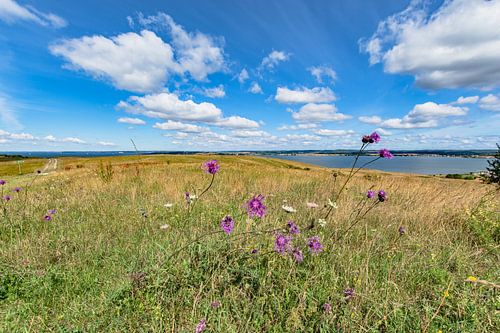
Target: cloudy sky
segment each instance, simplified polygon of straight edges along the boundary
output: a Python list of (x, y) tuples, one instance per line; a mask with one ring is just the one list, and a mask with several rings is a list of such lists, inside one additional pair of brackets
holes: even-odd
[(358, 147), (360, 135), (376, 130), (384, 137), (386, 147), (392, 149), (483, 148), (492, 150), (500, 139), (500, 0), (409, 1), (385, 0), (288, 0), (194, 0), (172, 1), (95, 0), (77, 1), (40, 0), (0, 0), (0, 151), (31, 150), (132, 150), (130, 139), (134, 140), (139, 149), (186, 150), (333, 149)]

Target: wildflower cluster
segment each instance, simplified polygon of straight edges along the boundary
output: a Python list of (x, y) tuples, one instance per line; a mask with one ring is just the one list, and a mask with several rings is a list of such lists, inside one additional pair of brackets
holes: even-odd
[[(7, 181), (2, 179), (0, 179), (1, 193), (2, 193), (1, 196), (2, 199), (5, 203), (10, 201), (12, 199), (12, 195), (6, 194), (4, 196), (4, 187), (7, 183)], [(14, 187), (16, 188), (12, 189), (12, 192), (16, 193), (20, 193), (22, 190), (22, 188), (20, 187)]]
[(266, 213), (267, 209), (267, 208), (262, 201), (266, 198), (262, 195), (260, 194), (253, 197), (249, 200), (246, 203), (246, 209), (249, 217), (252, 218), (263, 218)]
[(46, 221), (51, 221), (56, 213), (57, 212), (56, 209), (51, 209), (46, 212), (48, 213), (44, 215), (43, 219)]
[(229, 236), (234, 228), (234, 221), (232, 217), (228, 215), (221, 220), (221, 221), (220, 225), (223, 231)]
[[(384, 190), (379, 190), (377, 193), (377, 195), (378, 201), (383, 202), (387, 200), (389, 198)], [(366, 194), (367, 199), (371, 199), (375, 197), (375, 191), (371, 190), (368, 190)]]
[[(301, 240), (299, 236), (301, 234), (299, 226), (291, 220), (287, 222), (287, 235), (278, 231), (275, 235), (274, 251), (282, 255), (290, 254), (296, 262), (302, 262), (304, 258), (303, 253), (299, 246), (293, 244), (301, 243)], [(317, 254), (323, 251), (323, 246), (320, 242), (319, 237), (316, 236), (306, 239), (306, 244), (312, 254)]]
[[(338, 209), (338, 200), (346, 186), (355, 174), (363, 168), (381, 158), (388, 159), (393, 158), (393, 154), (387, 149), (381, 149), (375, 157), (358, 168), (357, 163), (359, 158), (365, 151), (369, 145), (379, 143), (382, 139), (376, 131), (368, 135), (364, 135), (361, 140), (362, 144), (356, 156), (350, 171), (338, 192), (335, 187), (339, 174), (334, 174), (334, 196), (328, 200), (324, 207), (326, 214), (320, 217), (315, 217), (309, 226), (301, 228), (299, 223), (288, 219), (285, 228), (266, 230), (248, 230), (239, 234), (235, 232), (236, 222), (232, 216), (240, 216), (236, 213), (225, 215), (220, 221), (218, 231), (207, 233), (196, 239), (197, 241), (205, 236), (221, 233), (233, 236), (227, 240), (239, 239), (238, 236), (242, 234), (272, 234), (274, 238), (273, 250), (261, 254), (264, 255), (273, 253), (289, 257), (297, 263), (304, 261), (304, 252), (314, 256), (321, 254), (325, 249), (319, 235), (310, 234), (317, 224), (323, 227), (327, 225), (330, 214)], [(379, 204), (388, 200), (388, 194), (383, 190), (374, 191), (370, 189), (350, 215), (348, 227), (333, 240), (334, 245), (345, 235), (373, 209)], [(263, 219), (269, 211), (265, 203), (265, 196), (261, 194), (255, 194), (244, 203), (243, 207), (249, 219)], [(219, 170), (220, 166), (217, 160), (210, 160), (202, 163), (202, 168), (207, 174), (212, 175), (209, 185), (198, 196), (189, 192), (185, 192), (185, 199), (189, 211), (191, 210), (195, 199), (199, 199), (210, 189)], [(349, 301), (355, 297), (355, 292), (353, 288), (345, 288), (343, 292), (344, 301)], [(306, 207), (318, 213), (324, 214), (316, 202), (306, 202)], [(196, 325), (195, 332), (203, 332), (207, 326), (207, 321), (205, 317)], [(294, 213), (298, 211), (284, 200), (281, 209), (288, 213)], [(324, 303), (322, 307), (325, 314), (332, 312), (331, 303)], [(261, 253), (258, 248), (253, 248), (250, 252), (254, 257)], [(221, 305), (217, 300), (211, 303), (212, 309), (216, 309)], [(402, 225), (398, 230), (400, 236), (406, 233), (405, 229)]]
[(216, 160), (212, 160), (205, 162), (203, 165), (203, 169), (204, 169), (206, 173), (214, 175), (217, 173), (220, 167)]

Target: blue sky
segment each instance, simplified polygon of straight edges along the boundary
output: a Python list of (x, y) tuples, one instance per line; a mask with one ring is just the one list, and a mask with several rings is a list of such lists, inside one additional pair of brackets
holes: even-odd
[(181, 150), (337, 149), (358, 147), (360, 135), (376, 130), (383, 136), (385, 146), (392, 149), (482, 148), (493, 149), (500, 136), (500, 1), (468, 0), (442, 1), (298, 1), (261, 0), (251, 1), (58, 1), (0, 0), (0, 151), (31, 150), (131, 150), (130, 138), (135, 141), (139, 149)]

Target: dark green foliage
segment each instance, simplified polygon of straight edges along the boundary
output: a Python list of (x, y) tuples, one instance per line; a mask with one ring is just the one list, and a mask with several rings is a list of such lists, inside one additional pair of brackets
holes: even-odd
[(500, 185), (500, 146), (497, 142), (497, 149), (498, 149), (494, 157), (494, 159), (490, 160), (488, 160), (488, 164), (490, 166), (486, 168), (487, 171), (483, 177), (484, 181), (488, 183), (492, 183)]

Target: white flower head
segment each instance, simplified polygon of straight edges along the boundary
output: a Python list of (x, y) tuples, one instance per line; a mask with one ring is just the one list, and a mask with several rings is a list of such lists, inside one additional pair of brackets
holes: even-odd
[(293, 207), (284, 205), (283, 204), (282, 209), (289, 213), (295, 213), (296, 211)]
[(337, 209), (338, 207), (337, 203), (328, 199), (328, 206), (333, 207), (331, 208)]

